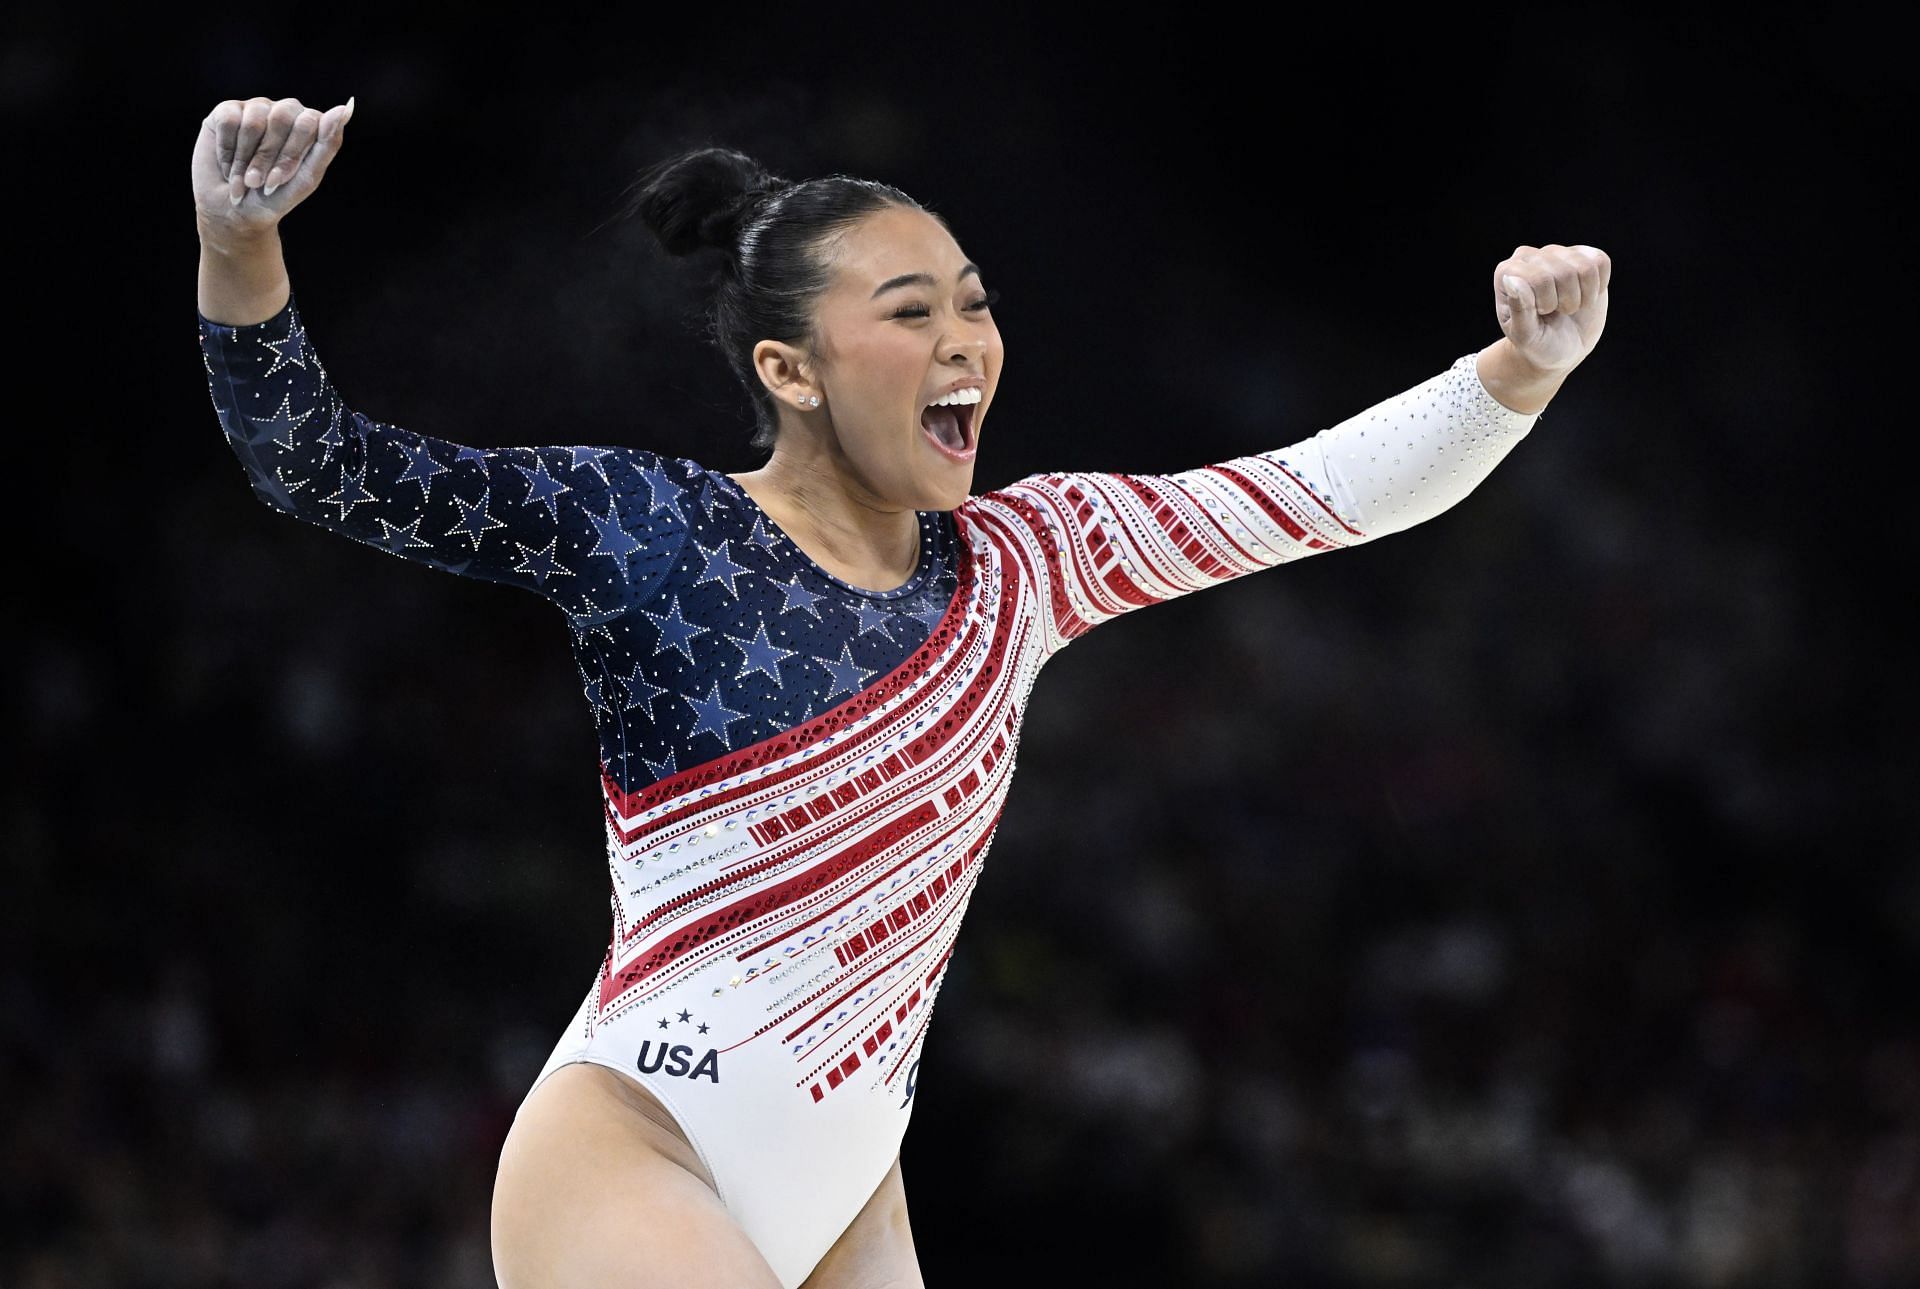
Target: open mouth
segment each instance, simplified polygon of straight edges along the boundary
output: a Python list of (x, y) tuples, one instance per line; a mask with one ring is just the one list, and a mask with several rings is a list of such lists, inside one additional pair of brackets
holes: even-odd
[(969, 462), (974, 458), (976, 446), (973, 431), (976, 405), (964, 404), (929, 406), (923, 409), (920, 419), (922, 431), (935, 448), (950, 459)]

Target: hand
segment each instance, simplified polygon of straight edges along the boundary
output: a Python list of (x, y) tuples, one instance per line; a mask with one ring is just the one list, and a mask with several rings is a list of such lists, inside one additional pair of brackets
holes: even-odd
[(338, 148), (353, 107), (352, 101), (322, 112), (291, 98), (275, 99), (224, 100), (203, 120), (191, 163), (197, 222), (203, 230), (244, 236), (267, 232), (317, 188)]
[(1543, 373), (1564, 375), (1587, 356), (1599, 339), (1606, 321), (1611, 265), (1609, 256), (1593, 246), (1550, 244), (1544, 247), (1520, 246), (1495, 268), (1493, 278), (1496, 313), (1501, 329), (1519, 356)]

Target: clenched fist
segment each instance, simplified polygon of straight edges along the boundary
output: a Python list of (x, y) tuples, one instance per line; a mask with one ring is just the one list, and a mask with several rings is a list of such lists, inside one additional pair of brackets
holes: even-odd
[(323, 112), (292, 98), (274, 99), (224, 100), (202, 121), (191, 165), (197, 221), (206, 229), (247, 234), (269, 230), (316, 189), (336, 152), (353, 109), (353, 100)]
[(1550, 244), (1544, 247), (1520, 246), (1496, 266), (1493, 276), (1496, 315), (1503, 333), (1519, 354), (1543, 373), (1565, 373), (1582, 361), (1597, 343), (1606, 322), (1611, 263), (1606, 253), (1592, 246)]

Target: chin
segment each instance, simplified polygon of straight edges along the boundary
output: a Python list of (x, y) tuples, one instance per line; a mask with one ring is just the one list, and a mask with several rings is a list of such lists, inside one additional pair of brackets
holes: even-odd
[(943, 480), (932, 488), (933, 503), (918, 508), (927, 510), (949, 511), (957, 508), (965, 502), (971, 494), (973, 471), (969, 465), (957, 480)]

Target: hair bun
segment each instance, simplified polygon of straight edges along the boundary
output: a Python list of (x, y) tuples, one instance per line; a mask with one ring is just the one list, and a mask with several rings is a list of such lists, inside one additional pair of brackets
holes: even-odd
[(705, 146), (662, 160), (644, 169), (635, 179), (626, 213), (638, 216), (672, 256), (683, 256), (710, 245), (733, 255), (739, 232), (755, 204), (763, 197), (788, 185), (785, 180), (771, 173), (750, 156), (732, 149)]

